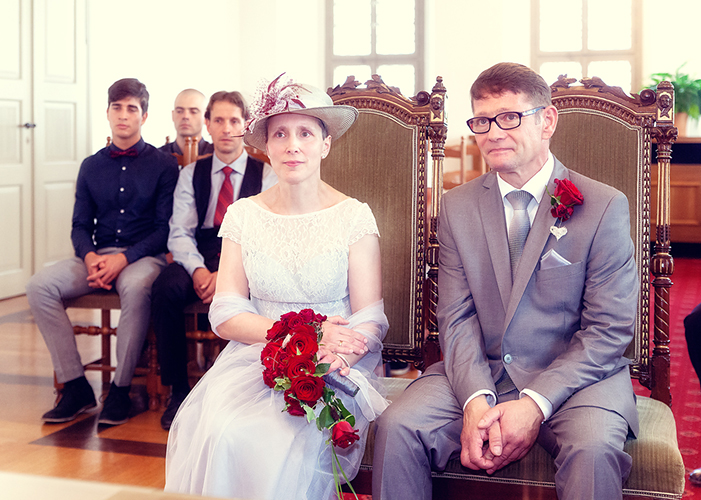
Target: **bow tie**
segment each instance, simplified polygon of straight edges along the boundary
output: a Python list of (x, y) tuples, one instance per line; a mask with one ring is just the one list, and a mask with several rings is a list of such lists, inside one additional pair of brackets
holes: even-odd
[(124, 156), (134, 157), (138, 155), (138, 153), (136, 149), (132, 147), (126, 150), (120, 150), (114, 149), (110, 150), (110, 154), (111, 158), (115, 158), (119, 157)]

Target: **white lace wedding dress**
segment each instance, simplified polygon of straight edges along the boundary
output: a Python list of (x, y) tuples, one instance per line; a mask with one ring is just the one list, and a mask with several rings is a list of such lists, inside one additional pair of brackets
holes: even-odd
[[(232, 340), (181, 406), (172, 425), (168, 441), (166, 465), (166, 491), (198, 494), (217, 497), (251, 499), (292, 499), (325, 500), (333, 497), (334, 487), (328, 431), (321, 432), (304, 418), (283, 412), (285, 406), (282, 392), (275, 392), (263, 383), (260, 353), (264, 344), (245, 345)], [(210, 310), (211, 325), (217, 325), (243, 311), (254, 312), (276, 320), (286, 312), (310, 308), (321, 314), (342, 316), (351, 322), (349, 327), (367, 336), (369, 352), (353, 368), (349, 376), (361, 389), (354, 399), (336, 389), (347, 408), (354, 414), (361, 439), (349, 448), (336, 450), (346, 474), (351, 478), (355, 476), (365, 448), (368, 425), (386, 406), (387, 402), (376, 390), (376, 381), (381, 365), (382, 340), (388, 328), (381, 301), (352, 314), (349, 301), (348, 280), (348, 247), (367, 234), (378, 234), (375, 220), (368, 205), (349, 198), (332, 207), (313, 213), (295, 216), (283, 216), (271, 213), (247, 198), (230, 205), (219, 234), (241, 244), (244, 268), (249, 282), (251, 299), (223, 293), (216, 295)]]

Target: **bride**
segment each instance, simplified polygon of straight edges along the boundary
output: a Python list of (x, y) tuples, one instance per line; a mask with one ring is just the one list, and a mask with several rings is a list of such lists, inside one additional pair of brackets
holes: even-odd
[(252, 108), (253, 119), (243, 136), (247, 144), (266, 151), (280, 183), (256, 196), (239, 200), (230, 206), (220, 229), (223, 243), (216, 292), (210, 311), (211, 328), (220, 336), (231, 341), (179, 409), (169, 434), (166, 464), (166, 490), (212, 496), (259, 499), (329, 499), (335, 494), (328, 435), (304, 418), (287, 414), (282, 392), (275, 392), (263, 383), (260, 355), (268, 328), (285, 313), (308, 308), (326, 316), (318, 358), (361, 387), (355, 398), (335, 390), (355, 418), (361, 439), (349, 448), (335, 450), (349, 479), (356, 475), (364, 449), (369, 424), (388, 404), (374, 387), (381, 365), (382, 341), (388, 327), (382, 304), (379, 235), (370, 207), (341, 193), (320, 179), (320, 163), (328, 155), (332, 140), (341, 136), (357, 119), (357, 110), (349, 106), (334, 106), (328, 95), (311, 86), (280, 81), (280, 77), (264, 87)]

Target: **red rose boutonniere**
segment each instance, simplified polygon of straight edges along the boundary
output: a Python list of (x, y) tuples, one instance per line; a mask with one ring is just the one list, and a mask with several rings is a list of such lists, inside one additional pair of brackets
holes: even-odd
[(551, 215), (557, 219), (556, 225), (551, 226), (550, 231), (558, 240), (567, 233), (567, 228), (561, 226), (562, 223), (570, 218), (574, 211), (574, 206), (583, 204), (583, 196), (574, 184), (569, 179), (554, 179), (556, 187), (553, 195), (549, 193), (551, 200)]
[[(355, 494), (349, 480), (342, 468), (334, 447), (347, 448), (359, 439), (358, 431), (354, 429), (355, 418), (345, 407), (341, 399), (337, 398), (334, 390), (328, 387), (322, 377), (329, 369), (329, 363), (318, 363), (317, 352), (323, 335), (322, 324), (327, 317), (316, 313), (310, 309), (304, 309), (298, 313), (292, 312), (284, 314), (268, 331), (266, 338), (268, 342), (261, 352), (261, 362), (264, 367), (263, 374), (263, 382), (272, 389), (284, 392), (285, 410), (293, 416), (305, 416), (308, 422), (316, 421), (317, 428), (321, 431), (328, 429), (331, 435), (327, 442), (331, 444), (333, 472), (338, 498), (342, 498), (339, 472)], [(318, 405), (322, 406), (321, 411), (316, 411)]]

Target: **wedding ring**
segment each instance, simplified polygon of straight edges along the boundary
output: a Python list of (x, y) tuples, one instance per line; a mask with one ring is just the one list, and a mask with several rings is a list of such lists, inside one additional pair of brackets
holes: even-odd
[(341, 346), (343, 345), (343, 340), (339, 340), (338, 345)]

